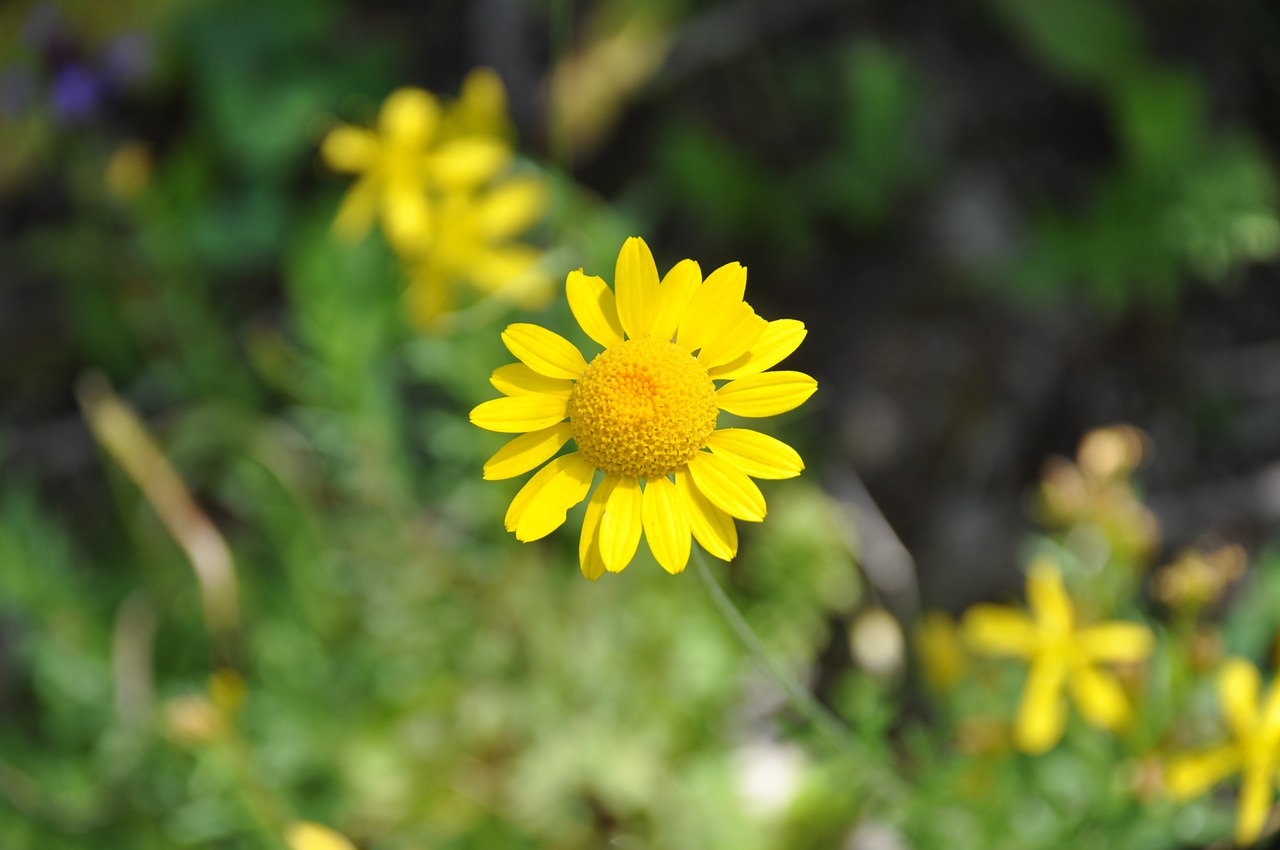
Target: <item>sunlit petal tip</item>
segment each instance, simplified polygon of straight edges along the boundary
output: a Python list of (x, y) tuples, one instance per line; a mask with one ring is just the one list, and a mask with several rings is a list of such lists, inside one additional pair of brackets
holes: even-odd
[(731, 516), (714, 505), (695, 486), (687, 470), (681, 470), (674, 475), (676, 488), (689, 519), (692, 535), (710, 555), (724, 561), (730, 561), (736, 556), (738, 541), (736, 527)]
[(592, 580), (598, 579), (606, 570), (600, 548), (600, 523), (609, 497), (619, 480), (616, 476), (606, 476), (596, 488), (588, 502), (579, 539), (579, 559), (582, 572), (585, 577)]
[(750, 522), (762, 522), (766, 514), (766, 505), (763, 495), (750, 477), (724, 458), (711, 453), (700, 452), (688, 463), (688, 470), (695, 486), (713, 504), (734, 518)]
[(780, 319), (769, 322), (761, 335), (744, 354), (729, 362), (709, 369), (710, 376), (716, 380), (732, 380), (760, 373), (772, 368), (794, 352), (807, 336), (807, 330), (802, 322), (792, 319)]
[(536, 372), (551, 378), (576, 379), (586, 367), (586, 361), (576, 346), (558, 334), (538, 325), (523, 323), (510, 324), (500, 336), (510, 352)]
[(642, 516), (645, 537), (656, 560), (668, 573), (677, 574), (685, 570), (691, 549), (691, 534), (689, 517), (672, 482), (666, 476), (648, 480), (644, 490)]
[(615, 294), (600, 277), (584, 274), (582, 268), (569, 273), (566, 280), (566, 295), (572, 312), (579, 325), (592, 340), (607, 348), (620, 344), (624, 339), (624, 332), (619, 316)]
[(567, 416), (568, 401), (566, 397), (536, 394), (503, 397), (484, 402), (472, 409), (469, 415), (471, 423), (483, 429), (503, 433), (525, 433), (551, 427)]
[(647, 336), (651, 330), (658, 306), (659, 282), (656, 265), (652, 253), (641, 237), (630, 237), (624, 242), (616, 263), (614, 285), (620, 322), (628, 337), (633, 339)]
[(673, 266), (662, 280), (659, 289), (659, 302), (653, 325), (650, 332), (653, 338), (671, 340), (675, 338), (679, 327), (683, 319), (690, 300), (702, 282), (700, 266), (695, 260), (685, 259)]
[(523, 363), (513, 363), (497, 368), (491, 375), (490, 384), (507, 396), (535, 394), (553, 395), (567, 398), (572, 394), (573, 383), (570, 379), (550, 378), (535, 371)]
[(708, 441), (708, 448), (714, 453), (723, 456), (749, 476), (764, 479), (784, 479), (798, 476), (806, 466), (797, 452), (785, 443), (762, 433), (747, 429), (730, 428), (715, 430)]
[(567, 511), (585, 498), (596, 469), (576, 452), (565, 456), (564, 462), (557, 465), (557, 472), (533, 495), (516, 523), (515, 535), (522, 542), (530, 542), (544, 537), (562, 525), (566, 519)]
[(746, 376), (726, 384), (717, 391), (717, 403), (720, 409), (733, 414), (750, 418), (768, 417), (792, 410), (807, 401), (817, 390), (817, 381), (804, 373), (791, 371), (775, 371)]
[(611, 572), (620, 572), (629, 564), (637, 550), (643, 527), (643, 495), (639, 482), (634, 478), (620, 477), (606, 503), (600, 526), (600, 548), (605, 568)]
[(483, 467), (483, 477), (487, 480), (503, 480), (525, 473), (551, 458), (571, 437), (571, 425), (567, 422), (562, 422), (543, 430), (525, 434), (510, 441), (489, 459)]

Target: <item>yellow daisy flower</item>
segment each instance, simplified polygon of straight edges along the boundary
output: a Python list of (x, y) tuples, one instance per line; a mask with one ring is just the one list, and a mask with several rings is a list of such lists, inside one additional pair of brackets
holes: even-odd
[[(818, 386), (811, 376), (793, 371), (768, 371), (797, 348), (807, 332), (801, 322), (785, 319), (766, 323), (743, 299), (747, 270), (736, 262), (718, 268), (704, 279), (696, 261), (680, 261), (660, 281), (651, 251), (640, 237), (626, 240), (617, 259), (613, 291), (601, 278), (574, 271), (567, 276), (566, 289), (570, 308), (586, 335), (605, 348), (589, 363), (574, 344), (540, 325), (512, 324), (502, 334), (505, 345), (521, 362), (498, 368), (490, 381), (505, 397), (482, 403), (471, 412), (471, 422), (487, 430), (519, 434), (484, 464), (485, 479), (513, 478), (547, 462), (515, 495), (504, 523), (523, 542), (542, 538), (565, 522), (567, 510), (585, 499), (598, 471), (604, 475), (587, 505), (579, 546), (581, 570), (589, 580), (627, 567), (644, 535), (657, 561), (671, 574), (685, 569), (693, 536), (710, 554), (728, 561), (737, 553), (736, 519), (758, 523), (766, 514), (765, 500), (752, 478), (779, 479), (797, 476), (805, 465), (791, 446), (751, 429), (716, 427), (720, 411), (744, 417), (767, 417), (793, 409), (809, 398)], [(577, 450), (552, 459), (571, 438)]]
[(441, 136), (442, 108), (438, 98), (423, 89), (405, 87), (390, 94), (379, 111), (376, 131), (342, 124), (330, 131), (321, 144), (321, 157), (335, 171), (360, 175), (344, 199), (334, 221), (334, 230), (352, 241), (363, 237), (379, 218), (389, 241), (398, 252), (422, 252), (431, 246), (434, 211), (429, 189), (479, 185), (495, 175), (510, 162), (513, 153), (505, 143), (495, 138), (475, 136), (446, 139)]
[(966, 611), (961, 627), (968, 647), (976, 653), (1024, 658), (1030, 665), (1014, 727), (1014, 744), (1022, 751), (1032, 755), (1048, 751), (1061, 739), (1066, 723), (1065, 690), (1069, 691), (1083, 719), (1092, 725), (1114, 731), (1123, 728), (1131, 718), (1131, 706), (1117, 679), (1098, 667), (1105, 663), (1133, 663), (1145, 659), (1155, 647), (1152, 632), (1136, 622), (1109, 621), (1086, 627), (1078, 626), (1073, 605), (1065, 590), (1060, 572), (1048, 559), (1038, 559), (1028, 570), (1027, 587), (1030, 614), (1005, 606), (980, 603)]
[(1234, 658), (1226, 662), (1219, 676), (1219, 695), (1231, 741), (1207, 750), (1176, 757), (1169, 762), (1165, 775), (1165, 787), (1174, 799), (1185, 800), (1200, 796), (1220, 781), (1235, 773), (1243, 773), (1234, 839), (1240, 845), (1253, 843), (1261, 834), (1272, 806), (1274, 788), (1280, 768), (1280, 687), (1273, 683), (1264, 697), (1260, 698), (1261, 678), (1258, 669), (1246, 659)]

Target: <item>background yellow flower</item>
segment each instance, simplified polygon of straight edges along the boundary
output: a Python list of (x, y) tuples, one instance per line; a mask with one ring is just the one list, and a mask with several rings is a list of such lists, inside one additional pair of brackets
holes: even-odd
[(961, 628), (968, 647), (975, 653), (1023, 658), (1030, 665), (1014, 727), (1014, 744), (1025, 753), (1036, 754), (1049, 750), (1061, 739), (1066, 723), (1066, 692), (1070, 694), (1084, 720), (1092, 725), (1117, 731), (1130, 720), (1131, 706), (1118, 680), (1098, 666), (1105, 663), (1134, 663), (1144, 659), (1154, 650), (1154, 635), (1139, 623), (1111, 621), (1084, 627), (1076, 623), (1074, 607), (1065, 590), (1059, 569), (1046, 559), (1039, 559), (1028, 569), (1027, 590), (1029, 613), (1005, 606), (982, 604), (971, 607), (964, 616)]
[(380, 109), (376, 131), (343, 124), (331, 130), (321, 144), (321, 157), (335, 171), (360, 175), (342, 202), (334, 222), (335, 231), (353, 241), (364, 236), (376, 220), (380, 220), (388, 240), (398, 252), (418, 253), (431, 246), (435, 211), (429, 189), (479, 185), (494, 176), (511, 161), (511, 151), (506, 143), (494, 137), (470, 136), (447, 139), (441, 135), (442, 108), (438, 98), (423, 89), (408, 87), (392, 91)]
[(1264, 697), (1260, 696), (1261, 678), (1258, 669), (1246, 659), (1232, 658), (1225, 663), (1219, 677), (1219, 692), (1222, 710), (1230, 740), (1216, 747), (1171, 759), (1166, 770), (1165, 783), (1170, 796), (1182, 801), (1205, 794), (1215, 784), (1236, 773), (1243, 774), (1234, 838), (1238, 844), (1251, 844), (1259, 838), (1271, 809), (1280, 761), (1280, 689), (1273, 683)]

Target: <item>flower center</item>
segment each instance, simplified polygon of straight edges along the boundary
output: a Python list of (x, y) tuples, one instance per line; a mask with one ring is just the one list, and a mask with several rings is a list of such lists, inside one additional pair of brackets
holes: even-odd
[(651, 478), (669, 474), (687, 463), (704, 447), (715, 427), (718, 412), (714, 386), (705, 367), (684, 349), (668, 341), (642, 338), (622, 342), (595, 357), (575, 384), (569, 404), (569, 416), (573, 437), (584, 459), (608, 474), (628, 477)]

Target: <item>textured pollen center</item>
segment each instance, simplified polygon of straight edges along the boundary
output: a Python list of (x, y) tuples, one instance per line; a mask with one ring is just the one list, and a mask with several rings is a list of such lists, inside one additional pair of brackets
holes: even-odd
[(612, 475), (645, 478), (667, 475), (687, 463), (706, 443), (716, 426), (717, 410), (714, 387), (705, 367), (679, 346), (663, 340), (644, 338), (626, 341), (599, 354), (577, 380), (569, 404), (569, 416), (574, 439), (582, 456), (596, 467)]

